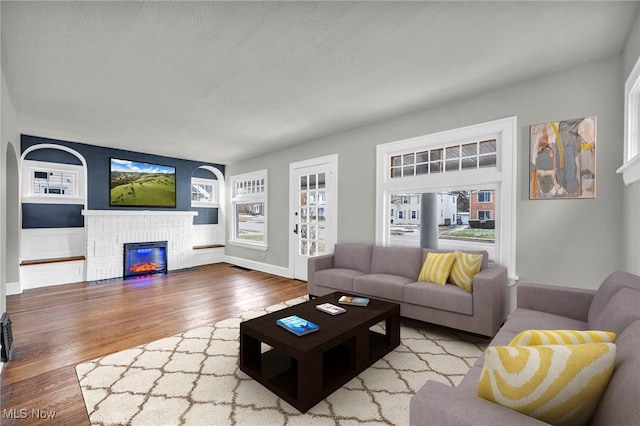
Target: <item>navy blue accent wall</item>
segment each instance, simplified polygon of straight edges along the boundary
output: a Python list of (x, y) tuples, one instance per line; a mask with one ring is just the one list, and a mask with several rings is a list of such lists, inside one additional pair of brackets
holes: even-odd
[[(87, 205), (89, 210), (143, 210), (134, 208), (114, 207), (109, 206), (109, 170), (111, 157), (128, 160), (172, 166), (176, 168), (176, 209), (144, 207), (144, 210), (163, 210), (184, 211), (199, 210), (199, 215), (196, 223), (217, 223), (217, 209), (197, 209), (191, 208), (191, 175), (210, 178), (215, 178), (214, 174), (204, 169), (198, 169), (202, 166), (209, 166), (219, 170), (224, 174), (225, 166), (220, 164), (201, 162), (117, 149), (27, 135), (21, 135), (21, 148), (22, 152), (34, 145), (43, 144), (53, 144), (60, 145), (73, 149), (82, 155), (86, 159), (88, 173), (87, 180), (88, 196)], [(72, 154), (53, 149), (35, 150), (28, 155), (29, 159), (42, 161), (57, 162), (72, 164), (81, 164)], [(51, 223), (44, 217), (51, 216), (48, 209), (63, 208), (51, 206), (62, 206), (51, 204), (40, 204), (42, 210), (39, 215), (41, 221)], [(47, 227), (38, 225), (38, 221), (35, 217), (29, 224), (33, 227)], [(78, 226), (70, 223), (78, 223), (78, 218), (68, 221), (66, 226)], [(204, 213), (200, 210), (212, 210)], [(23, 204), (23, 213), (24, 209), (27, 204)]]
[(195, 170), (193, 174), (193, 177), (203, 178), (217, 180), (217, 178), (215, 174), (209, 170), (200, 168), (200, 169)]
[(65, 151), (54, 149), (50, 149), (46, 148), (44, 149), (40, 149), (30, 152), (26, 157), (27, 160), (42, 161), (66, 164), (77, 165), (81, 166), (82, 164), (80, 160), (74, 155)]
[(218, 208), (194, 208), (191, 210), (197, 211), (198, 215), (194, 217), (194, 224), (218, 224)]
[(66, 204), (50, 204), (22, 203), (22, 229), (45, 228), (80, 227), (84, 227), (84, 216), (80, 213), (84, 209), (84, 205)]

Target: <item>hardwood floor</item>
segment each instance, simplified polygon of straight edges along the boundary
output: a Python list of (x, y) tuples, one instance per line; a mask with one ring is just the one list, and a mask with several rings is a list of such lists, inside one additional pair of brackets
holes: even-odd
[[(77, 364), (224, 319), (244, 311), (265, 306), (307, 294), (306, 283), (255, 271), (248, 271), (221, 263), (149, 278), (89, 285), (85, 282), (30, 290), (22, 294), (7, 297), (7, 310), (11, 318), (14, 341), (13, 359), (4, 365), (0, 403), (0, 421), (2, 425), (27, 424), (86, 425), (89, 421), (75, 372)], [(34, 418), (32, 410), (55, 413), (54, 421)], [(24, 412), (28, 419), (18, 419)]]

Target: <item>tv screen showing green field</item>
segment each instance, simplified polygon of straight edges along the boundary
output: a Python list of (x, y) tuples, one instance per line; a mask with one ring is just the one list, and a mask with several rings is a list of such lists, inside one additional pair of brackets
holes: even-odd
[(176, 174), (175, 167), (111, 158), (110, 163), (110, 205), (126, 207), (176, 207)]

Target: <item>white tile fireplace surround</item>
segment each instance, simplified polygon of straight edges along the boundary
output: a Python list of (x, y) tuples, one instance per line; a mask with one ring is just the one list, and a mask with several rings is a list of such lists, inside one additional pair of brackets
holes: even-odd
[(198, 213), (191, 211), (138, 211), (116, 210), (83, 210), (82, 213), (85, 217), (85, 223), (87, 243), (86, 254), (86, 281), (95, 281), (123, 277), (124, 243), (167, 241), (167, 265), (169, 271), (187, 268), (194, 266), (194, 254), (193, 250), (194, 232), (193, 218)]

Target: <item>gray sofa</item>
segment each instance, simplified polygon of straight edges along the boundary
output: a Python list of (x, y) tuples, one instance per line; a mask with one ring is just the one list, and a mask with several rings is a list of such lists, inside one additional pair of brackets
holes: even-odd
[[(490, 343), (496, 346), (507, 345), (520, 332), (527, 329), (603, 330), (617, 332), (615, 369), (602, 398), (590, 421), (590, 425), (640, 425), (640, 406), (638, 399), (640, 392), (640, 277), (629, 273), (618, 271), (607, 277), (597, 290), (592, 290), (534, 284), (519, 284), (517, 290), (517, 308)], [(510, 425), (546, 424), (538, 420), (477, 397), (477, 386), (482, 369), (484, 357), (480, 357), (459, 385), (455, 388), (429, 380), (412, 398), (410, 404), (410, 425)]]
[(336, 244), (334, 254), (308, 258), (308, 293), (312, 296), (320, 296), (337, 291), (349, 294), (375, 298), (400, 303), (402, 316), (487, 336), (494, 336), (506, 317), (507, 271), (504, 267), (489, 265), (487, 251), (472, 251), (484, 255), (482, 267), (473, 280), (473, 291), (469, 292), (453, 284), (440, 285), (418, 282), (420, 271), (428, 252), (443, 252), (438, 250), (417, 248), (346, 244)]

